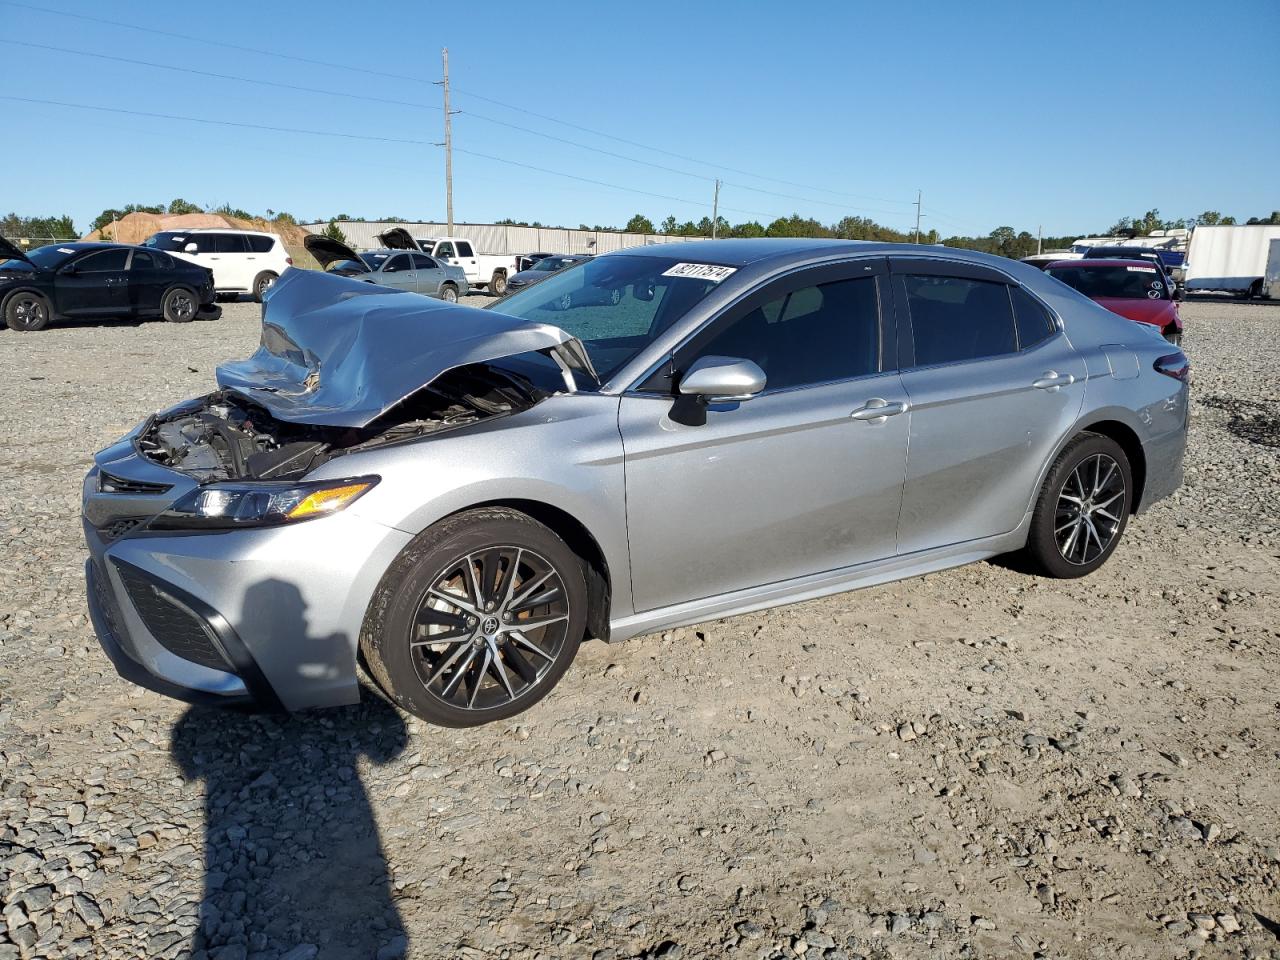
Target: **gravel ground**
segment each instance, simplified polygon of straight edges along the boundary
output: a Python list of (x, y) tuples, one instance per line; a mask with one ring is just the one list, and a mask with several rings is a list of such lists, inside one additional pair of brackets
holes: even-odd
[(209, 388), (217, 361), (247, 355), (258, 338), (258, 307), (231, 304), (220, 322), (63, 327), (28, 336), (1, 332), (0, 524), (7, 561), (0, 594), (0, 957), (417, 958), (637, 958), (1280, 957), (1280, 702), (1280, 506), (1280, 306), (1202, 300), (1184, 305), (1196, 400), (1186, 482), (1179, 494), (1134, 521), (1111, 564), (1085, 581), (1047, 582), (992, 563), (608, 646), (588, 643), (555, 695), (515, 722), (464, 732), (430, 728), (370, 697), (359, 707), (280, 718), (191, 709), (119, 681), (92, 636), (83, 601), (79, 483), (93, 453), (150, 411)]

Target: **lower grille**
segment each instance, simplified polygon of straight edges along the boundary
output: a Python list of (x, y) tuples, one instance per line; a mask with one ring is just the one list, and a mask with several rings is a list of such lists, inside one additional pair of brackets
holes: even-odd
[(121, 642), (122, 636), (116, 618), (114, 605), (109, 593), (105, 578), (106, 574), (96, 560), (93, 563), (92, 587), (96, 604), (102, 614), (107, 626), (117, 643)]
[(212, 629), (205, 621), (184, 605), (178, 603), (145, 577), (124, 566), (116, 566), (133, 604), (147, 629), (162, 646), (180, 658), (213, 669), (225, 672), (234, 672), (221, 651)]
[(120, 518), (109, 522), (98, 528), (98, 534), (105, 543), (110, 543), (122, 537), (144, 522), (144, 518)]

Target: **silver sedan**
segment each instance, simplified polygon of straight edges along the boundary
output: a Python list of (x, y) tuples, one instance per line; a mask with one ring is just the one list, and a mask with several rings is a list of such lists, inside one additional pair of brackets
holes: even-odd
[(262, 345), (250, 358), (219, 367), (217, 391), (151, 417), (97, 457), (83, 489), (90, 613), (104, 648), (125, 678), (188, 700), (300, 708), (356, 701), (360, 662), (395, 704), (434, 723), (466, 727), (526, 711), (555, 687), (586, 637), (611, 641), (1016, 553), (1045, 577), (1072, 578), (1096, 571), (1114, 552), (1129, 519), (1179, 486), (1187, 428), (1188, 361), (1178, 349), (1026, 264), (954, 249), (829, 241), (761, 240), (668, 244), (596, 257), (482, 310), (412, 298), (350, 279), (291, 270), (267, 294)]

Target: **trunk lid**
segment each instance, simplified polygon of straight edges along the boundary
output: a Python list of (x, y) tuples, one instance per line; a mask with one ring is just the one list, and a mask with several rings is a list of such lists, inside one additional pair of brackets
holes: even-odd
[(408, 231), (403, 228), (394, 228), (377, 236), (378, 238), (388, 249), (399, 249), (415, 251), (419, 251), (420, 247)]
[(559, 328), (402, 292), (356, 280), (305, 270), (290, 270), (271, 287), (263, 305), (263, 329), (259, 348), (249, 358), (217, 367), (218, 386), (263, 406), (274, 418), (291, 423), (338, 427), (363, 427), (446, 372), (457, 367), (538, 351), (552, 355), (563, 369), (577, 369), (598, 382), (581, 341)]
[(1114, 313), (1134, 321), (1153, 325), (1163, 328), (1177, 319), (1177, 312), (1173, 301), (1157, 299), (1117, 298), (1097, 298), (1095, 302)]
[(323, 235), (309, 235), (304, 238), (304, 247), (320, 264), (323, 269), (327, 269), (333, 263), (349, 260), (361, 265), (363, 272), (369, 272), (368, 267), (353, 249), (337, 240)]

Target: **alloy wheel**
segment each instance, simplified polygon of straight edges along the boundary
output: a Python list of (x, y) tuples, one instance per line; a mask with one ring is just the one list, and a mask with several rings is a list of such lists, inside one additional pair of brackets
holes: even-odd
[(191, 295), (181, 291), (173, 293), (170, 302), (171, 310), (174, 317), (180, 320), (188, 320), (195, 316), (195, 302)]
[(556, 661), (567, 639), (570, 616), (568, 596), (561, 576), (550, 562), (531, 549), (512, 546), (494, 546), (459, 557), (441, 570), (420, 600), (410, 626), (408, 640), (419, 679), (431, 695), (451, 707), (469, 710), (493, 709), (521, 698), (537, 687)]
[(1068, 476), (1059, 494), (1054, 527), (1054, 535), (1060, 555), (1069, 563), (1083, 565), (1090, 563), (1109, 549), (1118, 534), (1127, 505), (1124, 474), (1116, 460), (1103, 452), (1083, 459)]
[(14, 314), (21, 327), (31, 329), (40, 326), (46, 320), (44, 303), (36, 298), (24, 297), (15, 302)]

